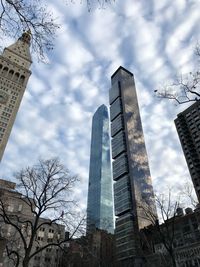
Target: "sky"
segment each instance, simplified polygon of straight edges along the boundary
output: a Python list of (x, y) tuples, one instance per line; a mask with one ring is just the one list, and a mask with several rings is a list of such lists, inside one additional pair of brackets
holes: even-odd
[(157, 99), (153, 91), (172, 81), (178, 75), (194, 71), (199, 65), (194, 54), (194, 48), (200, 37), (200, 1), (196, 0), (147, 0), (117, 0), (112, 4), (102, 8), (93, 6), (89, 13), (86, 5), (77, 1), (73, 3), (62, 1), (48, 0), (48, 7), (53, 13), (61, 27), (56, 36), (54, 50), (48, 53), (48, 64), (40, 63), (33, 55), (32, 73), (7, 145), (0, 168), (0, 177), (9, 180), (13, 180), (13, 173), (24, 167), (36, 163), (38, 158), (49, 158), (58, 156), (68, 169), (75, 173), (79, 174), (81, 181), (75, 189), (75, 195), (80, 201), (80, 209), (86, 209), (90, 151), (91, 129), (92, 117), (97, 108), (103, 104), (108, 105), (108, 94), (110, 86), (110, 77), (119, 66), (123, 66), (134, 74), (151, 174), (154, 188), (156, 192), (163, 192), (169, 187), (173, 187), (178, 190), (185, 182), (190, 181), (190, 177), (176, 131), (174, 123), (177, 114), (185, 109), (188, 105), (175, 105), (173, 101)]

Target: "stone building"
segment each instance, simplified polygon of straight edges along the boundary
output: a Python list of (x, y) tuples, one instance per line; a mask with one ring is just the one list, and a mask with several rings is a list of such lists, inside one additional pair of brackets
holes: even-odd
[[(27, 199), (20, 193), (16, 191), (16, 184), (12, 182), (7, 181), (0, 179), (0, 235), (2, 243), (0, 239), (0, 255), (3, 255), (0, 258), (0, 267), (13, 267), (15, 266), (12, 260), (8, 256), (5, 248), (8, 246), (9, 250), (12, 250), (12, 246), (18, 252), (20, 256), (24, 256), (23, 242), (15, 228), (9, 224), (8, 224), (3, 221), (11, 219), (14, 224), (21, 229), (23, 236), (27, 243), (30, 241), (31, 235), (31, 224), (27, 221), (34, 222), (34, 214), (26, 203)], [(39, 224), (44, 224), (37, 230), (37, 234), (34, 242), (32, 251), (36, 251), (50, 243), (57, 243), (60, 241), (65, 239), (65, 226), (55, 223), (50, 223), (50, 220), (44, 218), (40, 218)], [(47, 246), (47, 248), (43, 250), (39, 253), (34, 256), (31, 261), (29, 265), (31, 267), (43, 267), (51, 265), (52, 267), (56, 267), (60, 265), (61, 251), (59, 247), (53, 246)], [(7, 219), (3, 215), (2, 209), (3, 207), (6, 211)], [(19, 267), (22, 267), (21, 261)]]
[[(171, 260), (171, 258), (164, 244), (162, 235), (164, 235), (166, 240), (172, 247), (173, 252), (176, 264), (176, 267), (200, 267), (200, 209), (198, 208), (194, 211), (190, 208), (185, 209), (185, 215), (181, 208), (179, 208), (176, 216), (171, 218), (164, 223), (160, 225), (159, 224), (160, 230), (158, 230), (158, 226), (150, 226), (146, 228), (141, 231), (141, 236), (143, 240), (144, 264), (145, 267), (169, 267), (173, 266)], [(166, 229), (169, 229), (167, 234)]]
[(26, 32), (13, 44), (5, 48), (2, 55), (0, 55), (0, 161), (1, 161), (6, 146), (20, 105), (23, 96), (25, 91), (28, 80), (32, 72), (29, 69), (32, 62), (30, 54), (30, 44), (31, 36), (30, 32)]

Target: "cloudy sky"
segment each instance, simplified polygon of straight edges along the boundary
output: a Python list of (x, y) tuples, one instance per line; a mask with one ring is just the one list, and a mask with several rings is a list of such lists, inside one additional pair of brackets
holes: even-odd
[(12, 180), (12, 173), (27, 165), (34, 163), (39, 157), (46, 158), (54, 156), (59, 156), (64, 164), (72, 171), (79, 174), (81, 178), (81, 183), (76, 189), (76, 195), (81, 200), (81, 208), (86, 207), (92, 117), (97, 108), (103, 103), (108, 105), (108, 91), (110, 87), (110, 77), (121, 64), (134, 73), (145, 138), (154, 188), (161, 193), (168, 185), (178, 187), (190, 178), (173, 122), (177, 113), (181, 112), (187, 106), (176, 106), (173, 102), (157, 99), (152, 91), (173, 79), (176, 75), (194, 70), (197, 65), (193, 51), (196, 43), (200, 38), (200, 1), (196, 0), (147, 0), (116, 0), (114, 4), (108, 6), (104, 9), (94, 8), (89, 12), (84, 4), (77, 3), (73, 4), (62, 1), (49, 0), (49, 7), (53, 12), (58, 22), (62, 26), (56, 35), (55, 48), (49, 55), (49, 64), (40, 63), (33, 57), (32, 73), (0, 167), (0, 177), (5, 179)]

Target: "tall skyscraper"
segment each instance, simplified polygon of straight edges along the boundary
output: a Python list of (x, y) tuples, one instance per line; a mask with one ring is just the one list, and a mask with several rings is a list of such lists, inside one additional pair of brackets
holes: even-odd
[(28, 32), (26, 32), (12, 45), (4, 49), (3, 53), (0, 57), (0, 159), (1, 161), (13, 125), (25, 90), (28, 79), (31, 74), (29, 68), (32, 63), (30, 53), (30, 46), (31, 34)]
[(124, 68), (120, 66), (111, 77), (111, 82), (112, 86), (109, 93), (110, 111), (112, 146), (113, 169), (114, 189), (115, 215), (117, 216), (115, 232), (116, 236), (117, 256), (119, 261), (121, 261), (121, 266), (140, 266), (141, 254), (139, 235), (139, 230), (152, 223), (146, 217), (144, 212), (147, 208), (156, 214), (153, 191), (147, 155), (139, 110), (133, 74)]
[(92, 130), (91, 145), (90, 160), (89, 181), (88, 192), (87, 215), (87, 231), (88, 233), (92, 232), (95, 228), (106, 230), (110, 233), (114, 233), (114, 225), (113, 202), (112, 177), (111, 173), (110, 150), (109, 125), (108, 111), (106, 105), (101, 105), (94, 114), (92, 122)]
[(181, 144), (186, 160), (190, 173), (194, 186), (197, 196), (199, 203), (200, 201), (200, 101), (197, 101), (185, 110), (177, 115), (177, 118), (175, 119), (175, 123)]

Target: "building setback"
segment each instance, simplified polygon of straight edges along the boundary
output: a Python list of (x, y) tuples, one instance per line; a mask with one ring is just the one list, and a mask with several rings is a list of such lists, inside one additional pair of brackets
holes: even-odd
[(156, 214), (153, 191), (148, 162), (138, 104), (133, 74), (120, 66), (112, 76), (111, 81), (112, 86), (109, 93), (111, 127), (112, 147), (113, 168), (114, 190), (115, 214), (117, 216), (116, 223), (116, 228), (115, 232), (116, 236), (117, 256), (122, 266), (139, 266), (141, 259), (141, 252), (139, 236), (139, 230), (149, 225), (150, 221), (145, 218), (144, 209), (149, 208)]
[(32, 62), (29, 49), (30, 47), (30, 41), (31, 37), (29, 32), (26, 32), (12, 45), (4, 49), (3, 53), (0, 57), (0, 161), (1, 161), (13, 125), (26, 87), (29, 77), (31, 73), (29, 69)]
[(200, 201), (200, 101), (197, 101), (192, 105), (182, 112), (178, 114), (176, 120), (175, 118), (175, 123), (181, 144), (185, 157), (189, 170), (193, 183), (197, 196), (199, 203)]
[(106, 105), (101, 105), (94, 114), (92, 122), (92, 132), (91, 143), (90, 162), (89, 181), (88, 192), (87, 215), (87, 233), (93, 232), (96, 228), (108, 231), (110, 233), (114, 233), (114, 225), (113, 202), (112, 177), (111, 173), (110, 150), (109, 125), (108, 111)]

